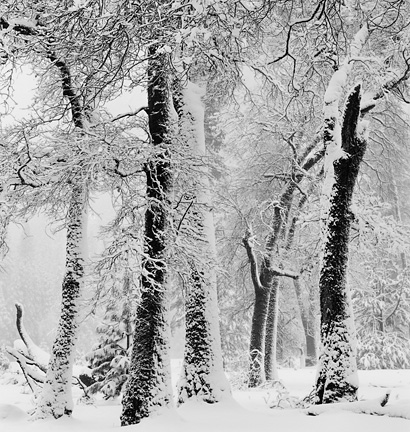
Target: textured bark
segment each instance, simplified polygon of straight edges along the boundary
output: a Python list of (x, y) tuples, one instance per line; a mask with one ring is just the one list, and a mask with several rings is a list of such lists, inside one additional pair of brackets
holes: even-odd
[[(344, 399), (352, 401), (357, 399), (356, 359), (353, 320), (350, 304), (350, 295), (346, 280), (346, 274), (348, 255), (349, 234), (352, 217), (350, 207), (355, 183), (366, 148), (366, 141), (360, 137), (356, 132), (360, 110), (360, 86), (357, 86), (347, 100), (341, 133), (342, 150), (346, 153), (334, 161), (334, 179), (330, 199), (330, 204), (327, 216), (326, 234), (319, 285), (320, 293), (321, 323), (321, 338), (322, 348), (319, 360), (319, 367), (316, 388), (317, 403), (329, 403)], [(330, 141), (332, 134), (328, 133), (324, 136)], [(329, 120), (330, 132), (334, 130), (333, 126)]]
[(222, 357), (220, 353), (220, 337), (214, 330), (219, 330), (219, 326), (214, 325), (218, 323), (213, 322), (218, 316), (209, 316), (214, 308), (212, 295), (209, 291), (214, 289), (205, 278), (203, 273), (198, 272), (194, 266), (191, 271), (190, 280), (185, 304), (186, 336), (182, 375), (178, 384), (178, 404), (185, 403), (188, 399), (193, 398), (209, 403), (220, 402), (224, 395), (229, 394), (229, 385), (223, 372)]
[(252, 388), (260, 385), (265, 379), (264, 359), (265, 347), (266, 322), (268, 313), (270, 292), (268, 288), (264, 286), (254, 284), (255, 298), (254, 308), (253, 312), (250, 342), (250, 365), (248, 386)]
[(71, 415), (73, 407), (72, 392), (72, 371), (74, 356), (74, 348), (77, 340), (78, 330), (78, 320), (79, 302), (84, 273), (84, 246), (83, 242), (86, 237), (87, 220), (86, 207), (86, 192), (82, 186), (73, 186), (67, 217), (67, 234), (65, 274), (62, 286), (62, 300), (61, 313), (57, 331), (57, 336), (53, 345), (50, 361), (47, 370), (46, 378), (36, 410), (35, 417), (40, 418), (52, 417), (58, 418), (64, 415)]
[(277, 363), (277, 338), (278, 324), (279, 304), (278, 300), (279, 288), (279, 277), (275, 277), (272, 282), (272, 284), (269, 298), (268, 315), (266, 325), (266, 335), (264, 364), (265, 368), (265, 376), (267, 380), (278, 380)]
[(142, 291), (140, 303), (137, 308), (129, 377), (122, 403), (123, 407), (121, 418), (122, 426), (136, 424), (160, 408), (170, 406), (172, 402), (170, 379), (169, 336), (167, 313), (168, 309), (166, 283), (167, 272), (166, 263), (167, 232), (169, 228), (169, 209), (172, 177), (171, 172), (169, 149), (169, 132), (170, 125), (169, 102), (168, 63), (166, 55), (157, 53), (157, 47), (152, 46), (149, 51), (148, 82), (148, 107), (149, 129), (153, 145), (157, 153), (146, 165), (145, 169), (147, 181), (147, 207), (145, 215), (144, 242), (145, 255), (141, 278)]

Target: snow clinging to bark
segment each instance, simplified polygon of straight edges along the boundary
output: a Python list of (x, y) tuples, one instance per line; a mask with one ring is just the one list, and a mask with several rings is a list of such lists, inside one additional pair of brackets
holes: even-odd
[[(198, 331), (198, 325), (204, 326), (201, 331), (203, 340), (194, 342), (201, 346), (204, 352), (200, 354), (201, 359), (197, 358), (199, 353), (193, 353), (194, 347), (187, 344), (182, 375), (178, 384), (179, 392), (179, 401), (184, 402), (191, 396), (210, 402), (218, 402), (230, 394), (228, 382), (224, 374), (221, 347), (219, 324), (219, 315), (217, 297), (215, 229), (212, 211), (212, 202), (208, 169), (205, 159), (206, 155), (204, 123), (204, 107), (201, 99), (205, 94), (205, 90), (196, 84), (189, 82), (183, 93), (185, 115), (183, 115), (182, 132), (186, 139), (190, 149), (200, 165), (199, 176), (196, 189), (197, 212), (200, 217), (202, 229), (202, 238), (199, 242), (200, 256), (195, 264), (197, 268), (199, 279), (193, 285), (187, 301), (187, 319), (193, 319), (192, 314), (197, 321), (187, 322), (187, 331)], [(202, 309), (201, 313), (194, 312), (196, 307)], [(191, 337), (187, 337), (188, 342)]]

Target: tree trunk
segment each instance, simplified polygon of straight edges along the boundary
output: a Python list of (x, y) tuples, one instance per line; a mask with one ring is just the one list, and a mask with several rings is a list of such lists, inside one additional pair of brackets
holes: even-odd
[(268, 381), (278, 379), (277, 364), (277, 336), (278, 324), (279, 304), (278, 300), (279, 288), (279, 277), (275, 277), (272, 282), (272, 287), (270, 293), (268, 311), (268, 315), (266, 323), (266, 336), (264, 364), (265, 368), (265, 376)]
[[(224, 395), (230, 395), (228, 382), (224, 374), (221, 348), (217, 294), (215, 233), (211, 199), (208, 168), (202, 165), (198, 175), (197, 169), (192, 173), (195, 199), (191, 216), (194, 235), (190, 235), (190, 240), (195, 244), (193, 253), (200, 256), (192, 256), (189, 263), (190, 271), (185, 307), (186, 339), (182, 373), (178, 386), (178, 404), (184, 403), (191, 397), (210, 403), (220, 402)], [(206, 155), (204, 123), (204, 111), (201, 99), (203, 92), (199, 86), (189, 82), (184, 92), (183, 105), (179, 111), (181, 128), (180, 135), (188, 145), (188, 151), (192, 152), (194, 158), (198, 158), (198, 163), (203, 164), (203, 159)]]
[[(262, 262), (259, 278), (253, 274), (252, 279), (255, 295), (255, 302), (252, 322), (250, 348), (250, 363), (248, 387), (255, 387), (261, 384), (265, 379), (277, 379), (276, 366), (277, 324), (278, 317), (277, 298), (279, 286), (274, 280), (279, 276), (286, 276), (297, 279), (297, 274), (293, 272), (283, 271), (279, 269), (272, 270), (273, 263), (279, 261), (279, 257), (276, 251), (280, 236), (285, 231), (283, 225), (287, 223), (294, 192), (297, 186), (303, 179), (305, 174), (298, 172), (292, 174), (293, 179), (286, 187), (280, 199), (279, 204), (275, 206), (274, 215), (271, 226), (272, 230), (265, 247), (267, 252)], [(303, 160), (302, 167), (304, 171), (309, 171), (323, 156), (323, 150), (310, 155), (312, 148), (301, 159)], [(252, 266), (252, 262), (256, 259), (254, 253), (249, 253), (249, 244), (245, 245), (247, 236), (246, 234), (243, 240)], [(275, 296), (270, 300), (271, 293)], [(251, 269), (251, 273), (256, 271)]]
[(301, 320), (304, 332), (305, 337), (306, 349), (305, 351), (306, 365), (310, 366), (316, 363), (317, 354), (316, 353), (316, 342), (314, 334), (314, 326), (309, 319), (309, 312), (304, 305), (302, 299), (300, 283), (298, 279), (294, 279), (294, 286), (297, 299), (301, 316)]
[(85, 188), (81, 185), (73, 186), (67, 218), (66, 270), (62, 286), (62, 305), (60, 319), (58, 326), (57, 335), (54, 343), (45, 381), (35, 413), (35, 419), (51, 417), (58, 418), (64, 415), (70, 415), (73, 409), (72, 390), (72, 371), (74, 356), (74, 348), (77, 340), (79, 303), (82, 283), (83, 285), (87, 221), (87, 215), (86, 208), (87, 204)]
[(271, 284), (273, 277), (269, 271), (269, 264), (268, 259), (264, 258), (261, 265), (260, 279), (260, 283), (254, 284), (255, 294), (255, 301), (252, 322), (250, 344), (250, 365), (248, 386), (252, 388), (260, 385), (265, 379), (265, 351), (266, 325), (268, 317), (269, 304)]
[(167, 272), (166, 258), (167, 235), (170, 228), (169, 213), (172, 178), (169, 149), (170, 131), (168, 60), (166, 54), (156, 52), (158, 47), (152, 46), (149, 51), (148, 80), (148, 104), (149, 130), (156, 153), (145, 167), (147, 182), (147, 206), (145, 218), (144, 258), (141, 279), (141, 299), (137, 308), (129, 377), (122, 403), (123, 407), (121, 418), (122, 426), (136, 424), (161, 408), (172, 406), (172, 397), (170, 375), (168, 309), (166, 282)]
[[(357, 128), (360, 111), (360, 86), (357, 86), (347, 100), (341, 132), (341, 148), (345, 154), (333, 159), (334, 175), (334, 181), (330, 191), (329, 204), (326, 222), (322, 264), (319, 283), (321, 316), (321, 342), (322, 346), (319, 362), (318, 377), (316, 383), (316, 391), (317, 403), (330, 403), (343, 399), (351, 401), (356, 400), (358, 388), (354, 326), (349, 291), (346, 280), (346, 272), (348, 257), (349, 234), (352, 217), (350, 209), (353, 191), (360, 165), (366, 149), (366, 140), (357, 134)], [(339, 137), (335, 136), (337, 118), (327, 119), (324, 137), (326, 142), (336, 144)]]

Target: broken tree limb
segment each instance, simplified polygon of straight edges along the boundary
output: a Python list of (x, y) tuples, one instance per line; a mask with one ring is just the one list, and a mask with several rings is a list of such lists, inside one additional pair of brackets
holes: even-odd
[(257, 258), (254, 252), (253, 246), (253, 242), (254, 236), (250, 227), (246, 231), (242, 241), (243, 244), (247, 253), (251, 268), (251, 276), (253, 284), (258, 287), (262, 288), (261, 283), (259, 277), (258, 269)]
[(363, 401), (335, 403), (314, 405), (304, 411), (307, 415), (316, 416), (327, 412), (340, 410), (366, 414), (377, 415), (381, 415), (385, 414), (381, 410), (387, 403), (390, 396), (390, 390), (382, 397), (377, 399)]
[(35, 344), (29, 335), (24, 326), (23, 319), (24, 310), (22, 305), (18, 303), (15, 304), (16, 310), (16, 324), (19, 335), (25, 346), (27, 352), (23, 353), (28, 361), (29, 360), (37, 366), (42, 372), (46, 373), (48, 360), (49, 355), (45, 352), (39, 347)]

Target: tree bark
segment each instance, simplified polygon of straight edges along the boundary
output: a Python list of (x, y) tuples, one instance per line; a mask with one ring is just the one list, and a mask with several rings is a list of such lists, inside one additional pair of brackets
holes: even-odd
[(149, 50), (148, 79), (148, 117), (151, 139), (156, 153), (145, 167), (147, 182), (147, 208), (145, 213), (144, 244), (145, 253), (141, 278), (141, 299), (137, 308), (129, 377), (122, 403), (121, 425), (124, 426), (138, 423), (144, 418), (163, 407), (172, 406), (172, 397), (170, 377), (168, 309), (166, 282), (167, 274), (167, 250), (170, 213), (170, 198), (172, 182), (172, 169), (170, 161), (170, 102), (168, 59), (166, 55), (157, 51), (159, 47), (153, 45)]
[(277, 364), (277, 338), (278, 324), (279, 304), (278, 300), (279, 288), (279, 277), (275, 277), (273, 280), (269, 298), (268, 315), (266, 323), (265, 352), (264, 362), (265, 370), (265, 376), (268, 381), (278, 379)]
[[(346, 274), (348, 255), (349, 232), (352, 219), (350, 208), (355, 183), (366, 148), (366, 140), (357, 133), (360, 110), (360, 85), (349, 96), (346, 104), (341, 133), (341, 147), (345, 154), (333, 161), (334, 173), (334, 180), (329, 201), (329, 206), (325, 230), (325, 237), (319, 285), (320, 293), (321, 323), (321, 338), (322, 348), (319, 360), (318, 377), (316, 383), (316, 403), (329, 403), (343, 399), (352, 401), (357, 399), (357, 373), (354, 326), (350, 302), (350, 293), (347, 285)], [(324, 137), (329, 143), (334, 139), (335, 125), (336, 119), (328, 119)]]

